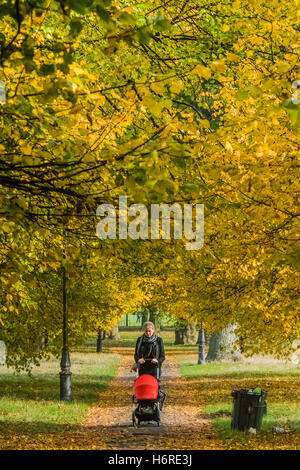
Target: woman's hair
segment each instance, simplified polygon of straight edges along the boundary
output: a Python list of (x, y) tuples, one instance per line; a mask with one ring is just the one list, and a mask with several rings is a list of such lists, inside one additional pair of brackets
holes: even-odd
[(155, 332), (155, 327), (153, 323), (149, 321), (146, 321), (143, 325), (142, 327), (144, 331), (145, 331), (148, 326), (152, 327)]

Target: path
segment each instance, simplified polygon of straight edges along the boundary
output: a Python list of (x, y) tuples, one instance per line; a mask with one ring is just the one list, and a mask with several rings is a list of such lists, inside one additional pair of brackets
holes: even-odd
[[(30, 449), (83, 450), (136, 450), (144, 449), (155, 450), (213, 450), (218, 449), (261, 450), (265, 449), (282, 450), (299, 449), (299, 433), (283, 434), (277, 435), (266, 431), (253, 435), (241, 433), (239, 438), (218, 439), (210, 423), (213, 417), (219, 417), (225, 412), (203, 413), (205, 403), (219, 403), (226, 400), (232, 388), (247, 387), (253, 382), (252, 378), (239, 376), (234, 377), (208, 376), (184, 378), (180, 374), (172, 356), (173, 351), (168, 351), (167, 359), (163, 365), (162, 385), (168, 396), (161, 416), (162, 424), (159, 428), (154, 424), (143, 425), (139, 428), (134, 428), (131, 423), (132, 397), (135, 374), (129, 372), (132, 364), (133, 348), (111, 348), (111, 351), (122, 355), (122, 360), (117, 377), (111, 381), (105, 392), (99, 393), (98, 402), (90, 407), (85, 421), (80, 425), (63, 425), (55, 431), (35, 433), (24, 431), (24, 423), (11, 423), (5, 426), (5, 434), (0, 432), (0, 448), (10, 450)], [(288, 395), (297, 403), (297, 393), (296, 378), (292, 376), (285, 380), (269, 377), (260, 379), (260, 384), (267, 390), (272, 391), (273, 402), (282, 399)], [(176, 351), (176, 357), (180, 354)]]
[(219, 449), (224, 447), (217, 439), (215, 433), (211, 426), (209, 418), (201, 415), (201, 407), (196, 406), (197, 401), (185, 378), (181, 376), (175, 363), (171, 360), (166, 360), (163, 366), (162, 387), (167, 393), (167, 399), (161, 417), (162, 422), (160, 428), (154, 423), (142, 423), (139, 428), (133, 428), (131, 418), (131, 399), (135, 374), (130, 369), (132, 362), (132, 355), (123, 355), (117, 378), (113, 379), (107, 391), (100, 395), (98, 404), (91, 407), (83, 426), (88, 434), (93, 428), (94, 436), (94, 448), (123, 449), (173, 449), (177, 450), (200, 449)]

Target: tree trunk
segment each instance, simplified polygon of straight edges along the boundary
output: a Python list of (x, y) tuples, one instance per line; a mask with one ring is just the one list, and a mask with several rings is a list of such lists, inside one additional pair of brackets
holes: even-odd
[(173, 344), (177, 345), (180, 344), (184, 344), (184, 336), (185, 328), (176, 328), (175, 331), (175, 343)]
[(184, 336), (184, 344), (197, 344), (198, 332), (196, 324), (195, 322), (188, 324), (185, 329)]
[(206, 359), (208, 361), (214, 361), (218, 360), (217, 358), (220, 345), (220, 343), (221, 333), (215, 332), (211, 335), (211, 337), (209, 343), (209, 348), (208, 353)]
[(0, 341), (0, 365), (5, 365), (6, 363), (6, 349), (5, 342), (1, 340)]
[(175, 329), (175, 345), (180, 344), (196, 344), (198, 336), (198, 331), (196, 325), (196, 323), (191, 323), (187, 325), (183, 325), (178, 324), (178, 325)]
[(114, 326), (109, 332), (108, 335), (108, 339), (118, 340), (120, 339), (119, 328), (118, 330), (118, 325)]
[(142, 315), (141, 320), (142, 318), (141, 325), (141, 329), (143, 325), (147, 320), (148, 322), (148, 312), (147, 314), (144, 310), (142, 313)]
[(209, 350), (206, 359), (208, 361), (240, 361), (242, 358), (239, 345), (235, 343), (238, 338), (235, 332), (237, 325), (228, 325), (220, 332), (216, 332), (212, 334), (210, 339), (209, 346)]
[(102, 331), (101, 327), (98, 331), (97, 340), (96, 352), (99, 353), (103, 352), (102, 351)]
[(49, 340), (48, 331), (45, 331), (44, 334), (44, 347), (46, 348), (49, 344)]
[(292, 344), (292, 345), (295, 350), (291, 353), (289, 358), (292, 363), (293, 364), (297, 364), (297, 366), (300, 362), (300, 341), (294, 341)]
[(154, 324), (156, 333), (159, 333), (160, 330), (160, 326), (157, 315), (157, 309), (154, 307), (150, 307), (149, 310), (150, 311), (149, 320), (150, 321)]
[(205, 359), (205, 343), (206, 345), (205, 336), (205, 332), (203, 328), (203, 323), (201, 323), (201, 328), (200, 328), (197, 342), (198, 346), (198, 364), (205, 364), (206, 360)]
[(153, 308), (150, 309), (149, 321), (153, 323), (155, 325), (156, 316), (155, 313), (155, 309)]
[(190, 323), (187, 325), (182, 324), (178, 323), (178, 324), (175, 328), (175, 343), (173, 344), (197, 344), (198, 332), (196, 324), (197, 323)]

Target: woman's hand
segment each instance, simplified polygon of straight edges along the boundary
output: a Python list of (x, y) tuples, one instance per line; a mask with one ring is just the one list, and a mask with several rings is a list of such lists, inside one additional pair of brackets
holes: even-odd
[(138, 361), (139, 364), (144, 364), (145, 362), (146, 361), (142, 358), (141, 357)]
[(158, 360), (154, 358), (151, 360), (151, 363), (157, 364), (158, 362)]

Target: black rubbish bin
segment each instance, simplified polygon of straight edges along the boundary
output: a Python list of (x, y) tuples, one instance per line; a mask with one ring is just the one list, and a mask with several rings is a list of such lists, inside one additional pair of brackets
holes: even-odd
[(259, 429), (261, 428), (263, 415), (267, 412), (266, 404), (265, 400), (267, 392), (260, 389), (249, 390), (247, 389), (237, 389), (232, 391), (232, 397), (234, 398), (233, 407), (233, 412), (231, 424), (231, 429), (234, 429), (243, 431), (252, 428)]

